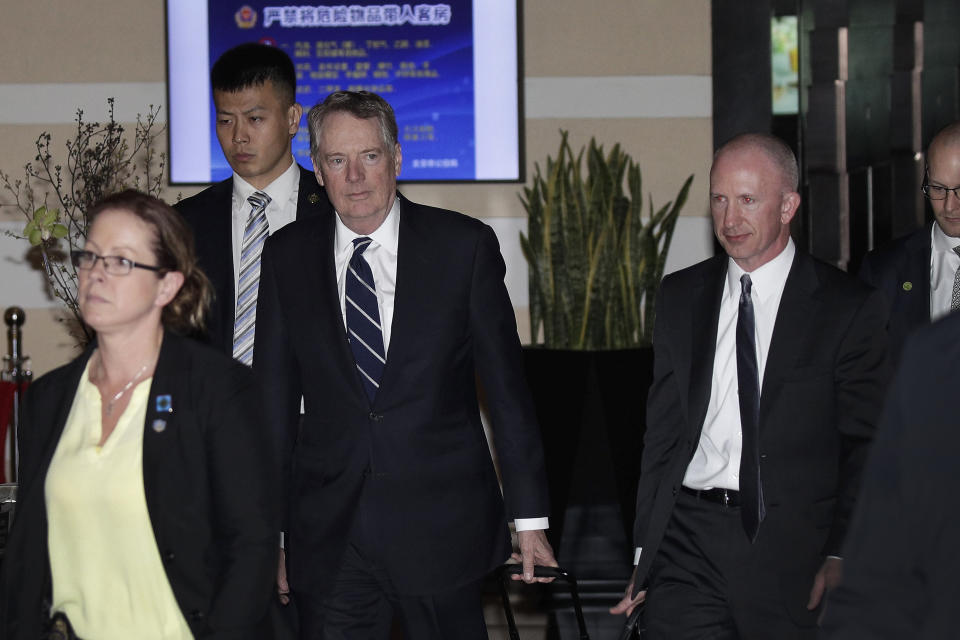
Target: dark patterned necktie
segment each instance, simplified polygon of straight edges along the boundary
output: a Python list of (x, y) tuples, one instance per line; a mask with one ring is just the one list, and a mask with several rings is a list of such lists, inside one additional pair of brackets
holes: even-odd
[(745, 274), (740, 278), (742, 287), (736, 333), (736, 346), (739, 399), (742, 433), (742, 447), (740, 469), (741, 516), (745, 531), (750, 541), (754, 542), (765, 513), (759, 463), (759, 380), (755, 336), (755, 315), (751, 295), (752, 283), (749, 275)]
[(385, 363), (385, 350), (374, 279), (369, 265), (362, 255), (371, 242), (370, 237), (358, 237), (353, 240), (354, 251), (348, 265), (345, 284), (345, 299), (346, 325), (352, 351), (365, 388), (371, 402), (375, 399)]
[(241, 246), (239, 277), (237, 289), (233, 351), (234, 358), (248, 365), (252, 365), (257, 300), (263, 244), (269, 233), (266, 209), (271, 200), (270, 196), (263, 192), (256, 191), (247, 200), (252, 206), (245, 229)]

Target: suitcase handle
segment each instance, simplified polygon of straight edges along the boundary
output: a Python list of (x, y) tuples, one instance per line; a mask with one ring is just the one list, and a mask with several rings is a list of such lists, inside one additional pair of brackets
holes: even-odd
[[(560, 567), (534, 566), (534, 577), (560, 578), (566, 582), (570, 590), (580, 635), (580, 640), (590, 640), (583, 615), (577, 582), (574, 576)], [(519, 564), (506, 564), (497, 569), (498, 584), (503, 602), (504, 609), (507, 620), (509, 633), (511, 640), (520, 640), (508, 594), (507, 585), (511, 575), (521, 575), (523, 571), (523, 565)]]

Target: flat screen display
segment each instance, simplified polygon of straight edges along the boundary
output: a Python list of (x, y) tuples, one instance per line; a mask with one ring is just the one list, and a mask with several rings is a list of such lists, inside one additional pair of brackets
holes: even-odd
[(209, 72), (212, 63), (229, 48), (247, 42), (259, 42), (282, 48), (293, 60), (298, 76), (297, 101), (304, 106), (304, 118), (292, 144), (298, 163), (311, 168), (306, 111), (334, 90), (369, 90), (381, 95), (395, 108), (403, 157), (401, 180), (408, 182), (464, 181), (517, 181), (522, 180), (517, 0), (453, 0), (440, 4), (284, 5), (207, 0), (167, 0), (169, 173), (172, 184), (210, 183), (229, 178), (232, 172), (217, 142)]

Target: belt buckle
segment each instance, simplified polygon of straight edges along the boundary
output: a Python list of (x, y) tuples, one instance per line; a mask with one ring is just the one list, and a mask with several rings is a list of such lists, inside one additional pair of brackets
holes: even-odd
[(728, 489), (721, 489), (721, 502), (724, 507), (730, 507), (730, 495)]

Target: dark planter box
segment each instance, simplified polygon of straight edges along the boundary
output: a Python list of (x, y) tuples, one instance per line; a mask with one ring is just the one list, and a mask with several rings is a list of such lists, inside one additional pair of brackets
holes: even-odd
[(524, 351), (526, 373), (542, 431), (551, 501), (551, 525), (548, 535), (561, 564), (580, 578), (599, 580), (621, 580), (629, 577), (633, 557), (632, 532), (644, 430), (647, 391), (652, 381), (653, 353), (650, 347), (623, 350), (595, 351), (557, 350), (528, 346)]

